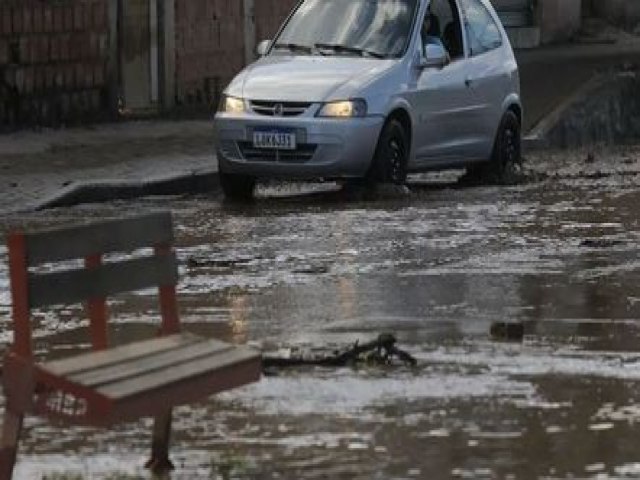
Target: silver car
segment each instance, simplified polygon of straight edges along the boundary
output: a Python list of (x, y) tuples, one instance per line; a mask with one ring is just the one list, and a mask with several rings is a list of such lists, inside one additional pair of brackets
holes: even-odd
[(404, 184), (409, 173), (464, 167), (477, 172), (499, 172), (519, 161), (522, 117), (518, 68), (508, 37), (489, 0), (301, 0), (273, 40), (263, 42), (257, 47), (260, 59), (236, 76), (224, 93), (215, 119), (216, 141), (221, 184), (228, 199), (251, 198), (257, 178), (306, 179), (363, 179), (369, 182)]

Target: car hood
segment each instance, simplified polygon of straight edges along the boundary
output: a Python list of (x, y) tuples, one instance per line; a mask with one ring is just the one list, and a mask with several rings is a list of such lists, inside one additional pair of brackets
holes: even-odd
[(316, 56), (277, 56), (273, 55), (264, 58), (251, 65), (237, 77), (227, 89), (228, 94), (245, 98), (281, 101), (323, 102), (324, 101), (351, 98), (358, 95), (360, 90), (370, 82), (381, 75), (395, 64), (395, 60), (387, 60), (332, 56), (328, 57)]

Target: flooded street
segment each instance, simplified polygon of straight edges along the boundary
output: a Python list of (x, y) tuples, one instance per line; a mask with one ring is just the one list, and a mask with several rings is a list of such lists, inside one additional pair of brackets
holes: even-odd
[[(640, 288), (640, 147), (585, 154), (542, 154), (530, 159), (531, 181), (512, 187), (458, 187), (455, 176), (431, 177), (414, 185), (407, 197), (366, 201), (346, 200), (336, 191), (286, 196), (289, 187), (266, 187), (257, 204), (246, 207), (223, 205), (218, 197), (153, 198), (56, 210), (0, 219), (2, 231), (15, 224), (46, 225), (167, 208), (174, 212), (181, 280), (179, 288), (183, 323), (187, 329), (233, 342), (254, 342), (281, 356), (292, 348), (333, 350), (389, 332), (398, 336), (399, 346), (418, 358), (418, 367), (300, 368), (265, 377), (256, 385), (226, 393), (176, 412), (172, 452), (177, 468), (171, 478), (304, 479), (585, 478), (640, 478)], [(142, 466), (148, 453), (150, 421), (124, 425), (113, 431), (55, 427), (29, 417), (15, 478), (39, 479), (54, 472), (80, 478), (149, 478)], [(61, 356), (86, 346), (79, 307), (38, 314), (34, 326), (39, 355)], [(124, 342), (151, 333), (157, 322), (152, 291), (113, 299), (113, 341)], [(0, 246), (0, 343), (5, 346), (11, 339), (6, 250)], [(489, 334), (493, 322), (523, 322), (526, 335), (522, 343), (495, 342)]]

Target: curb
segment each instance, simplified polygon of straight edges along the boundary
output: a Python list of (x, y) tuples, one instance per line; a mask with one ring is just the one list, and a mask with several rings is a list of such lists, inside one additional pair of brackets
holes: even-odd
[(551, 131), (555, 128), (570, 109), (570, 108), (587, 98), (589, 94), (602, 85), (608, 80), (606, 75), (601, 74), (597, 74), (584, 84), (575, 92), (539, 121), (523, 139), (523, 146), (526, 151), (534, 151), (547, 149), (552, 147), (547, 137)]
[(216, 191), (220, 188), (219, 175), (217, 169), (211, 168), (187, 173), (155, 178), (144, 181), (104, 181), (87, 183), (83, 182), (74, 183), (39, 202), (31, 206), (30, 210), (40, 211), (52, 208), (75, 206), (81, 204), (106, 202), (116, 200), (124, 200), (148, 196), (180, 195), (187, 193), (204, 193)]

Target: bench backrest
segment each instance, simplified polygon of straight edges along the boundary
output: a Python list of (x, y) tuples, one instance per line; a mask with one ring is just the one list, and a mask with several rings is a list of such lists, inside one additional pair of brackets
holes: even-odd
[[(117, 294), (155, 287), (159, 287), (162, 334), (171, 334), (180, 331), (175, 292), (175, 287), (178, 278), (176, 258), (172, 248), (173, 238), (172, 218), (169, 212), (101, 222), (74, 227), (30, 233), (18, 231), (11, 232), (8, 236), (9, 270), (11, 283), (14, 331), (14, 352), (23, 357), (32, 357), (30, 309), (58, 305), (65, 305), (86, 302), (93, 348), (97, 350), (108, 348), (106, 297)], [(35, 270), (43, 265), (82, 259), (83, 267), (61, 265), (51, 271)], [(151, 254), (132, 255), (136, 250), (154, 248)], [(104, 262), (105, 254), (118, 254), (116, 260)]]

